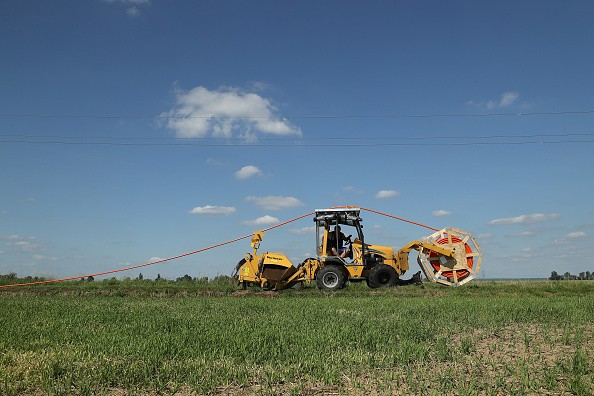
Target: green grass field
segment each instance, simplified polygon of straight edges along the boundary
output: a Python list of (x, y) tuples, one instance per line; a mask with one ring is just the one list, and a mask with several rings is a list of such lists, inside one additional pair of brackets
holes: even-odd
[(237, 291), (228, 285), (133, 282), (81, 282), (0, 290), (0, 395), (41, 394), (240, 394), (329, 394), (425, 394), (432, 395), (455, 394), (594, 394), (594, 281), (538, 281), (474, 282), (459, 288), (448, 288), (430, 284), (373, 291), (358, 283), (340, 292), (324, 293), (313, 288), (281, 292)]

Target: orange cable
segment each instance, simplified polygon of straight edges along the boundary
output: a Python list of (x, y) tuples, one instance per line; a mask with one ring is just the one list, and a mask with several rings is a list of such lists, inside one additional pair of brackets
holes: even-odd
[[(132, 266), (92, 274), (82, 275), (71, 277), (24, 283), (3, 285), (0, 285), (0, 289), (23, 286), (28, 286), (61, 282), (99, 276), (117, 273), (149, 266), (181, 258), (199, 253), (239, 241), (250, 237), (254, 234), (250, 234), (239, 237), (220, 243), (196, 250), (167, 258)], [(360, 209), (419, 226), (430, 229), (434, 231), (438, 231), (438, 229), (419, 223), (370, 209), (361, 207)], [(264, 232), (280, 227), (314, 214), (316, 212), (310, 212), (284, 222), (279, 223), (270, 227), (263, 229)], [(332, 208), (353, 208), (356, 206), (336, 206)]]
[(416, 225), (422, 227), (435, 231), (439, 231), (439, 229), (434, 228), (421, 223), (416, 222), (398, 217), (388, 214), (370, 209), (361, 207), (363, 208), (360, 209), (365, 210), (374, 213), (378, 214), (395, 219), (401, 221)]
[[(111, 274), (140, 268), (181, 258), (206, 251), (252, 237), (253, 234), (248, 234), (231, 240), (213, 245), (197, 250), (185, 253), (167, 258), (141, 264), (93, 274), (82, 275), (71, 277), (41, 281), (6, 285), (0, 285), (0, 289), (12, 287), (37, 285), (62, 282)], [(315, 212), (311, 212), (267, 228), (261, 231), (268, 231), (285, 225), (313, 214)]]
[(395, 216), (385, 213), (371, 209), (357, 206), (349, 205), (344, 205), (342, 206), (334, 206), (330, 209), (352, 209), (356, 208), (374, 213), (395, 219), (401, 221), (416, 225), (422, 227), (435, 231), (439, 231), (439, 229), (434, 228), (421, 223), (416, 222)]

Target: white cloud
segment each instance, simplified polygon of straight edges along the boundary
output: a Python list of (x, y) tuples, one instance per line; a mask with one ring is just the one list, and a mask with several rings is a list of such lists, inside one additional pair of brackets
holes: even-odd
[(305, 227), (297, 229), (291, 229), (290, 228), (289, 233), (297, 235), (312, 235), (315, 233), (316, 227), (314, 226), (307, 226), (309, 227)]
[(377, 199), (384, 199), (391, 198), (399, 196), (399, 192), (398, 192), (394, 190), (380, 190), (382, 191), (378, 191), (375, 196), (376, 196)]
[(526, 230), (518, 233), (511, 234), (511, 236), (516, 237), (525, 237), (534, 235), (534, 231), (530, 230)]
[(243, 167), (235, 173), (235, 177), (240, 180), (247, 179), (252, 177), (261, 175), (262, 171), (257, 167), (255, 166), (249, 165)]
[(528, 224), (537, 223), (545, 221), (555, 220), (559, 218), (559, 214), (545, 214), (538, 213), (534, 214), (526, 215), (526, 214), (514, 217), (496, 219), (489, 222), (489, 224), (493, 225), (512, 224)]
[(140, 10), (138, 7), (134, 6), (132, 7), (127, 8), (126, 13), (130, 16), (135, 17), (139, 15), (140, 15)]
[(7, 237), (0, 238), (4, 241), (5, 246), (12, 246), (16, 247), (23, 252), (29, 252), (40, 251), (45, 250), (45, 246), (36, 242), (36, 237), (23, 237), (19, 235), (14, 234)]
[(582, 239), (587, 237), (587, 233), (580, 231), (575, 231), (577, 232), (572, 232), (568, 233), (565, 237), (557, 239), (554, 240), (553, 243), (561, 245), (565, 245), (570, 243), (573, 240), (578, 239)]
[(243, 224), (253, 226), (259, 226), (275, 224), (279, 223), (279, 219), (276, 218), (268, 215), (266, 215), (253, 220), (244, 221)]
[(207, 206), (197, 207), (193, 208), (189, 213), (193, 214), (202, 215), (230, 215), (236, 213), (236, 207), (217, 206), (205, 205)]
[(163, 260), (162, 258), (158, 257), (152, 257), (147, 261), (150, 263), (158, 262), (159, 261)]
[(580, 231), (576, 231), (576, 232), (567, 233), (566, 238), (575, 239), (585, 238), (588, 235), (584, 232)]
[(519, 93), (517, 92), (507, 91), (509, 92), (504, 92), (498, 100), (489, 100), (486, 105), (487, 109), (503, 108), (508, 107), (515, 103), (519, 97)]
[(113, 3), (122, 5), (126, 7), (126, 12), (129, 16), (133, 17), (137, 17), (141, 11), (141, 7), (147, 6), (151, 4), (151, 0), (103, 0), (108, 3)]
[(47, 261), (54, 262), (58, 260), (58, 258), (56, 257), (54, 257), (42, 255), (37, 254), (33, 256), (34, 259), (38, 261)]
[(358, 189), (353, 186), (347, 186), (343, 188), (343, 191), (346, 192), (356, 194), (362, 194), (363, 192), (362, 190)]
[(266, 99), (257, 94), (246, 92), (232, 88), (223, 88), (211, 91), (204, 87), (198, 86), (189, 91), (177, 91), (177, 106), (168, 112), (161, 115), (168, 119), (167, 127), (175, 131), (177, 137), (190, 138), (197, 138), (209, 136), (224, 138), (234, 137), (234, 133), (245, 138), (255, 138), (257, 132), (275, 135), (301, 135), (301, 130), (289, 123), (287, 119), (276, 115), (276, 108)]
[(265, 197), (247, 196), (246, 200), (254, 203), (258, 206), (266, 210), (278, 210), (303, 206), (302, 202), (296, 198), (292, 197), (274, 196), (263, 196)]
[(206, 161), (207, 164), (210, 165), (214, 166), (218, 166), (222, 165), (222, 162), (216, 159), (212, 158), (207, 158)]
[(452, 212), (450, 211), (439, 209), (441, 210), (436, 210), (432, 212), (433, 215), (437, 217), (448, 216), (452, 215)]

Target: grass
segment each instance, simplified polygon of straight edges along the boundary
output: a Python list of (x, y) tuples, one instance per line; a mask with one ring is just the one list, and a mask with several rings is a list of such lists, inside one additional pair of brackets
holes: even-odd
[(0, 395), (14, 395), (34, 393), (49, 394), (317, 394), (559, 394), (568, 393), (584, 395), (594, 394), (594, 281), (560, 282), (476, 282), (456, 289), (431, 285), (374, 290), (355, 284), (337, 293), (326, 293), (313, 289), (279, 292), (237, 291), (227, 285), (209, 286), (139, 283), (133, 281), (106, 285), (98, 281), (4, 290), (0, 295)]

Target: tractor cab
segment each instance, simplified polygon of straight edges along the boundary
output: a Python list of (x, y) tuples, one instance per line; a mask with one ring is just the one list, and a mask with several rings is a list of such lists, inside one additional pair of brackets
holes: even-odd
[(324, 262), (336, 262), (345, 265), (356, 263), (361, 263), (365, 248), (362, 221), (359, 208), (338, 208), (336, 209), (319, 209), (315, 211), (314, 221), (316, 224), (316, 250), (318, 258)]

